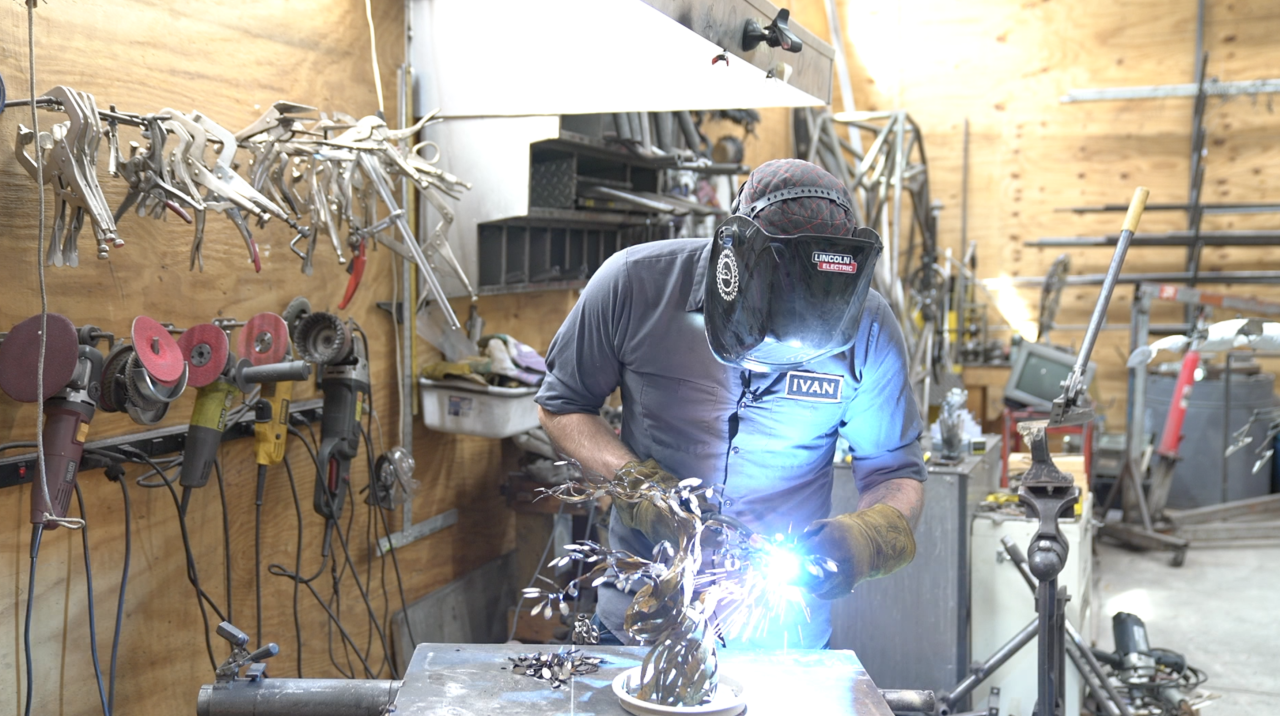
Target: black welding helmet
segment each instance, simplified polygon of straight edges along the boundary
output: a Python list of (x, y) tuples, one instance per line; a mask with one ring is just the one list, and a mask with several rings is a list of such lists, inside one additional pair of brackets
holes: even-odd
[(853, 344), (882, 245), (879, 236), (869, 228), (856, 228), (846, 187), (823, 169), (799, 160), (781, 160), (764, 164), (744, 184), (731, 216), (715, 230), (705, 282), (704, 319), (710, 348), (720, 362), (757, 371), (772, 372), (790, 370), (848, 349)]

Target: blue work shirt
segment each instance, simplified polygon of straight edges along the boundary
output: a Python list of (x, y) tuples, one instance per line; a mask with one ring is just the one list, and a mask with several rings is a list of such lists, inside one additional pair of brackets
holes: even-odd
[[(814, 521), (829, 517), (837, 435), (851, 444), (853, 474), (862, 493), (891, 478), (926, 479), (926, 470), (920, 445), (921, 423), (909, 382), (904, 339), (888, 304), (875, 290), (869, 293), (855, 342), (849, 350), (811, 363), (796, 372), (755, 373), (719, 362), (709, 348), (702, 311), (711, 240), (678, 238), (636, 245), (610, 257), (592, 278), (548, 348), (548, 374), (536, 399), (549, 413), (595, 413), (620, 385), (623, 411), (621, 441), (642, 460), (652, 458), (677, 478), (700, 477), (707, 484), (723, 484), (728, 513), (764, 535), (802, 531)], [(729, 644), (762, 648), (820, 648), (830, 640), (830, 604), (807, 595), (809, 620), (796, 608), (785, 623)], [(633, 596), (608, 585), (600, 586), (597, 611), (604, 624), (626, 642), (622, 621)], [(640, 532), (623, 525), (615, 512), (609, 526), (611, 546), (646, 558), (653, 546)]]

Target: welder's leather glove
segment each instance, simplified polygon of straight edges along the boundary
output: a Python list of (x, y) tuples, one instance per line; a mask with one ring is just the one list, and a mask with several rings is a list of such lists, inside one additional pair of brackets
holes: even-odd
[[(650, 501), (631, 502), (615, 499), (613, 504), (624, 524), (639, 531), (655, 544), (666, 539), (675, 549), (679, 546), (679, 540), (675, 525), (664, 509)], [(664, 469), (653, 458), (642, 462), (632, 461), (627, 463), (616, 473), (616, 477), (627, 481), (628, 485), (637, 490), (641, 484), (647, 482), (656, 484), (665, 489), (674, 488), (680, 480)]]
[(886, 575), (910, 563), (914, 557), (916, 547), (911, 527), (901, 512), (889, 505), (879, 504), (870, 508), (824, 520), (816, 521), (806, 529), (802, 542), (810, 553), (831, 559), (838, 565), (838, 571), (804, 586), (817, 597), (830, 600), (849, 595), (860, 581)]

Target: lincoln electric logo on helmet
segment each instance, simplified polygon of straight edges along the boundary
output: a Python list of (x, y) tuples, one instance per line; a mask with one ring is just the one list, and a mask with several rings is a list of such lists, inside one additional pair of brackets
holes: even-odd
[(820, 252), (814, 252), (812, 258), (813, 262), (817, 265), (818, 270), (822, 271), (846, 273), (852, 274), (857, 272), (857, 263), (851, 255), (843, 254)]

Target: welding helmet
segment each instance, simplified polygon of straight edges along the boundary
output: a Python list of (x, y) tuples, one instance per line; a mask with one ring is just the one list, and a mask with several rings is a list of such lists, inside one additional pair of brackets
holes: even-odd
[(855, 228), (850, 198), (842, 182), (815, 165), (799, 160), (779, 160), (761, 165), (742, 187), (730, 217), (715, 230), (705, 280), (704, 313), (706, 332), (712, 353), (723, 363), (762, 372), (790, 370), (848, 349), (853, 344), (882, 245), (879, 236), (869, 228)]

